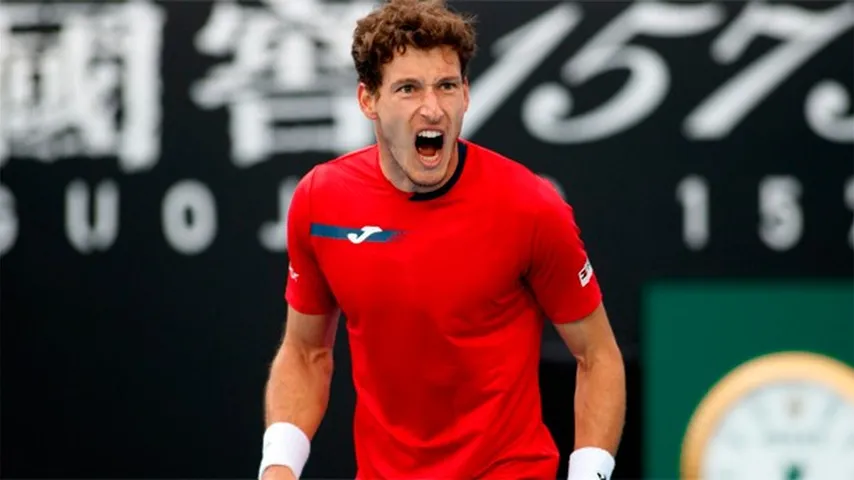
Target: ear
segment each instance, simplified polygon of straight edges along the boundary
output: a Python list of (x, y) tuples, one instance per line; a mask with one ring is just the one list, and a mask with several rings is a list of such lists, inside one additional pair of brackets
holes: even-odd
[(357, 89), (358, 103), (364, 115), (370, 120), (376, 120), (377, 116), (376, 109), (376, 99), (374, 95), (370, 93), (366, 86), (360, 82)]
[(464, 111), (468, 110), (470, 98), (469, 93), (469, 81), (467, 77), (463, 77), (463, 91), (464, 107)]

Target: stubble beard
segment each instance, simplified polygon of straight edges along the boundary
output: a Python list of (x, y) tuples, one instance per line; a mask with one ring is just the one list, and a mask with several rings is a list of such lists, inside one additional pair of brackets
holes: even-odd
[(444, 175), (440, 176), (436, 181), (428, 183), (421, 182), (415, 179), (407, 170), (404, 164), (397, 159), (397, 157), (393, 156), (394, 163), (397, 169), (407, 180), (414, 188), (415, 192), (423, 193), (438, 188), (444, 180)]

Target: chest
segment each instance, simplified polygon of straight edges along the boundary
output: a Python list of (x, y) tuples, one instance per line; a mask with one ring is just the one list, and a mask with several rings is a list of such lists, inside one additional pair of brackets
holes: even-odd
[(312, 237), (319, 264), (338, 302), (348, 317), (448, 318), (469, 318), (476, 312), (487, 314), (492, 310), (503, 308), (508, 299), (520, 291), (527, 236), (517, 220), (486, 201), (461, 201), (441, 204), (415, 205), (391, 208), (381, 202), (358, 201), (359, 208), (344, 206), (314, 225)]

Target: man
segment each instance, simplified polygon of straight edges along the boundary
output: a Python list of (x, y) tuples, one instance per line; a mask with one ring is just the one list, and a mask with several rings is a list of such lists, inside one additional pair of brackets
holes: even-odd
[(602, 304), (599, 285), (583, 247), (571, 209), (551, 185), (521, 165), (483, 147), (458, 138), (469, 101), (467, 66), (475, 51), (474, 34), (470, 21), (447, 10), (441, 3), (394, 0), (358, 22), (351, 51), (359, 77), (358, 102), (366, 117), (374, 123), (377, 144), (315, 167), (300, 181), (292, 200), (288, 222), (289, 275), (286, 288), (288, 308), (284, 340), (271, 367), (266, 394), (266, 428), (260, 475), (264, 480), (299, 478), (308, 458), (311, 443), (328, 405), (333, 341), (341, 311), (347, 319), (357, 400), (354, 425), (358, 478), (417, 479), (555, 478), (560, 454), (541, 417), (538, 371), (543, 322), (549, 319), (578, 361), (575, 403), (576, 447), (570, 458), (569, 477), (574, 480), (609, 480), (624, 421), (625, 383), (622, 359)]

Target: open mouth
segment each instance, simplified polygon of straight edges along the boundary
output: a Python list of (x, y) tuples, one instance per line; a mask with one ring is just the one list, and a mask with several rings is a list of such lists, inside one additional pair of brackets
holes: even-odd
[(415, 141), (415, 146), (418, 154), (428, 160), (433, 160), (433, 158), (442, 148), (444, 140), (444, 136), (442, 132), (437, 130), (423, 130), (417, 134)]

